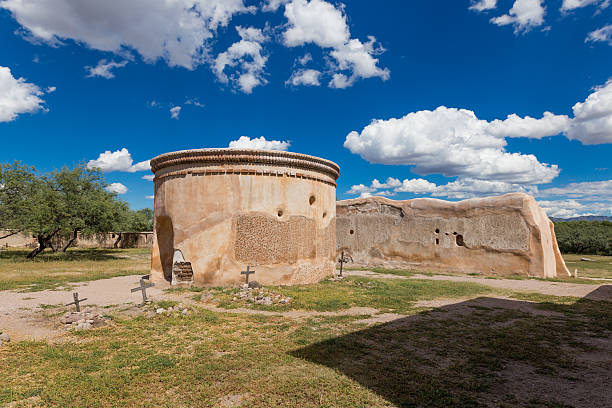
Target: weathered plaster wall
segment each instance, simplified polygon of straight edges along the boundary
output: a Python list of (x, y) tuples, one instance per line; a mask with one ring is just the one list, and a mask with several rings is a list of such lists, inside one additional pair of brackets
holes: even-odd
[[(77, 240), (72, 247), (81, 248), (113, 248), (119, 233), (108, 233), (102, 233), (87, 237), (79, 235)], [(153, 241), (153, 232), (124, 232), (118, 246), (120, 248), (151, 248)], [(0, 247), (13, 247), (17, 248), (30, 247), (37, 247), (37, 241), (30, 234), (24, 233), (19, 233), (6, 238), (0, 239)], [(54, 241), (56, 245), (62, 247), (67, 241), (64, 239), (58, 239)], [(8, 234), (9, 231), (0, 230), (0, 237)]]
[[(102, 233), (87, 237), (79, 235), (77, 241), (74, 246), (80, 248), (114, 248), (115, 243), (119, 238), (119, 233)], [(153, 244), (153, 232), (123, 232), (117, 246), (119, 248), (151, 248)]]
[[(21, 232), (2, 239), (0, 239), (0, 247), (11, 247), (15, 248), (34, 247), (36, 244), (36, 240), (29, 234)], [(0, 237), (10, 234), (13, 231), (0, 230)]]
[(395, 201), (380, 197), (340, 201), (337, 205), (337, 250), (350, 254), (356, 265), (396, 267), (489, 274), (515, 274), (546, 277), (569, 274), (557, 246), (553, 224), (531, 196), (519, 192), (498, 197), (466, 200), (454, 203), (428, 198), (400, 201)]
[(335, 266), (335, 183), (339, 169), (334, 163), (309, 156), (286, 152), (272, 152), (252, 150), (204, 149), (163, 155), (151, 161), (155, 175), (155, 221), (151, 276), (154, 281), (171, 280), (172, 259), (175, 249), (180, 249), (186, 261), (191, 262), (194, 273), (194, 283), (198, 285), (234, 285), (244, 281), (244, 275), (239, 274), (249, 265), (257, 272), (251, 278), (263, 284), (291, 284), (315, 282), (333, 273)]

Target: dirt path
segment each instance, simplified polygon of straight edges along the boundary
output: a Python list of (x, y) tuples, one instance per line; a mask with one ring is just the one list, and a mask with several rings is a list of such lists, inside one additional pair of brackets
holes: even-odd
[[(48, 338), (63, 333), (54, 320), (44, 314), (62, 312), (67, 308), (54, 306), (63, 305), (72, 301), (72, 291), (78, 292), (80, 298), (87, 298), (82, 307), (98, 308), (111, 307), (112, 311), (131, 308), (133, 313), (143, 313), (136, 306), (142, 301), (141, 292), (132, 293), (130, 289), (138, 286), (140, 275), (133, 275), (80, 283), (70, 284), (75, 288), (70, 291), (58, 290), (49, 290), (34, 292), (0, 291), (0, 329), (7, 330), (15, 340)], [(347, 271), (348, 276), (361, 276), (379, 279), (423, 279), (478, 283), (495, 288), (543, 293), (547, 295), (585, 297), (597, 300), (605, 300), (612, 301), (612, 285), (599, 285), (579, 284), (530, 280), (490, 279), (462, 276), (450, 276), (438, 275), (434, 276), (414, 275), (410, 277), (364, 271)], [(391, 313), (381, 313), (377, 309), (366, 307), (355, 307), (334, 312), (296, 311), (279, 312), (255, 310), (246, 308), (228, 309), (220, 308), (210, 303), (195, 302), (191, 300), (191, 294), (165, 293), (166, 285), (159, 285), (146, 290), (148, 295), (154, 300), (175, 300), (205, 308), (214, 312), (229, 313), (240, 313), (258, 315), (280, 315), (291, 318), (305, 318), (317, 316), (349, 316), (370, 315), (369, 319), (364, 319), (362, 323), (376, 323), (394, 320), (404, 316)], [(461, 302), (467, 299), (439, 299), (431, 302), (418, 302), (415, 307), (437, 307)]]
[[(125, 307), (137, 305), (142, 301), (141, 292), (131, 293), (130, 289), (138, 286), (140, 275), (133, 275), (87, 282), (71, 283), (74, 288), (70, 291), (58, 290), (49, 290), (34, 292), (0, 291), (0, 329), (5, 330), (16, 340), (48, 338), (63, 333), (54, 320), (45, 316), (45, 312), (53, 312), (67, 310), (63, 308), (50, 308), (49, 306), (64, 305), (73, 301), (71, 292), (78, 292), (81, 299), (88, 299), (83, 303), (82, 308), (100, 307), (110, 306)], [(153, 287), (146, 290), (147, 294), (155, 298), (163, 295), (163, 288)]]
[(581, 284), (575, 283), (553, 282), (531, 279), (516, 280), (512, 279), (490, 279), (466, 276), (458, 276), (436, 275), (430, 276), (418, 274), (409, 276), (404, 276), (359, 270), (345, 271), (346, 276), (358, 276), (379, 279), (421, 279), (447, 281), (476, 283), (500, 289), (505, 289), (523, 292), (535, 292), (548, 295), (561, 296), (569, 296), (582, 298), (586, 297), (593, 300), (603, 300), (612, 301), (612, 285), (603, 284), (599, 285), (595, 284)]

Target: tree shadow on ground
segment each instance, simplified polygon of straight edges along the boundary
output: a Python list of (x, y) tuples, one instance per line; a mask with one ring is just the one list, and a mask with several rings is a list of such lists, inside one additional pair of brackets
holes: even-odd
[(399, 407), (461, 407), (484, 406), (507, 407), (611, 407), (610, 388), (612, 376), (612, 286), (602, 286), (585, 298), (570, 304), (538, 303), (491, 298), (479, 298), (439, 308), (337, 337), (293, 351), (291, 355), (337, 370)]
[[(32, 259), (25, 258), (32, 250), (27, 250), (13, 249), (0, 251), (0, 261), (17, 262), (39, 262), (62, 261), (74, 262), (91, 261), (111, 261), (126, 258), (125, 253), (120, 249), (98, 249), (100, 248), (90, 249), (72, 248), (65, 252), (53, 252), (49, 250), (42, 253)], [(139, 251), (134, 251), (136, 256)]]

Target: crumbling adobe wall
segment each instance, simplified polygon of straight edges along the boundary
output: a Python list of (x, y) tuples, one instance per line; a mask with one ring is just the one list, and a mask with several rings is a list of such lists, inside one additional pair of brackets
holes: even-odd
[(0, 237), (6, 237), (1, 239), (0, 240), (0, 247), (9, 248), (16, 248), (35, 247), (37, 242), (35, 238), (32, 237), (32, 235), (24, 232), (19, 232), (15, 234), (11, 234), (15, 231), (0, 230)]
[(519, 192), (502, 196), (453, 202), (426, 198), (401, 201), (395, 201), (380, 197), (348, 200), (337, 202), (337, 250), (349, 253), (357, 266), (378, 266), (488, 274), (514, 274), (545, 277), (569, 274), (557, 246), (553, 224), (531, 196)]

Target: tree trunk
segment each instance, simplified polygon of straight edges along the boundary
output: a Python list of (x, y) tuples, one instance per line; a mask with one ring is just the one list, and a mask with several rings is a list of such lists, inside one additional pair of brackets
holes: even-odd
[(39, 246), (32, 251), (27, 255), (27, 259), (32, 259), (42, 252), (47, 248), (53, 248), (51, 241), (54, 235), (58, 233), (61, 229), (58, 229), (53, 232), (47, 235), (38, 234), (37, 239)]
[(36, 248), (27, 255), (27, 259), (32, 259), (42, 252), (47, 248), (47, 241), (42, 235), (38, 235), (37, 238), (38, 244), (39, 244), (37, 248)]
[(74, 230), (72, 236), (66, 245), (62, 248), (62, 252), (66, 252), (69, 247), (76, 241), (78, 234), (78, 230)]
[(118, 237), (114, 244), (114, 248), (118, 248), (118, 246), (120, 242), (122, 239), (122, 235), (121, 231), (118, 235)]

